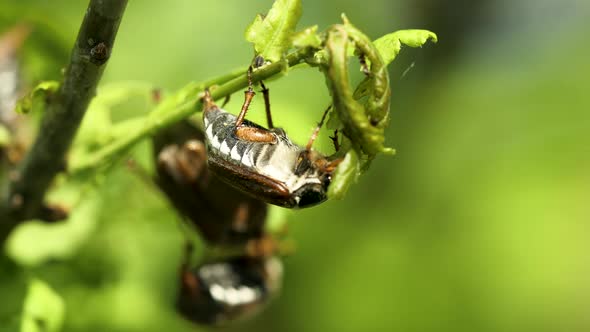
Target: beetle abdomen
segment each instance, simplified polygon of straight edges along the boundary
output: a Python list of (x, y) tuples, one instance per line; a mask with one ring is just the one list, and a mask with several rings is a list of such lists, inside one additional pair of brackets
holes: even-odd
[(267, 130), (256, 124), (245, 120), (241, 126), (257, 128), (266, 131), (275, 137), (275, 142), (270, 143), (264, 142), (251, 142), (238, 138), (235, 133), (235, 125), (236, 117), (231, 114), (217, 108), (208, 112), (205, 116), (205, 127), (209, 150), (210, 154), (223, 159), (235, 165), (249, 168), (257, 172), (282, 182), (287, 182), (293, 173), (293, 169), (300, 151), (299, 147), (291, 143), (282, 130)]
[(325, 200), (328, 182), (326, 177), (309, 157), (309, 151), (292, 143), (283, 130), (276, 128), (269, 130), (244, 119), (239, 128), (253, 128), (264, 136), (263, 140), (252, 139), (248, 137), (238, 137), (236, 133), (236, 123), (237, 117), (213, 105), (207, 108), (204, 113), (204, 122), (210, 167), (228, 174), (218, 174), (228, 183), (266, 202), (287, 207), (302, 207), (317, 204)]

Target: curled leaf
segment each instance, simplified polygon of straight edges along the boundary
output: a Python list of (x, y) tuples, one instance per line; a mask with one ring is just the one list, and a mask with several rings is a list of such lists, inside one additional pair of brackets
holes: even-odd
[(339, 164), (334, 173), (328, 191), (328, 197), (331, 199), (342, 199), (345, 195), (350, 187), (357, 179), (360, 173), (360, 166), (358, 154), (354, 149), (350, 149), (346, 154), (342, 162)]
[[(379, 55), (368, 38), (357, 29), (348, 23), (344, 25), (335, 25), (328, 30), (325, 43), (326, 61), (322, 69), (327, 79), (326, 81), (331, 92), (336, 115), (342, 124), (344, 134), (356, 145), (360, 146), (361, 151), (368, 156), (373, 156), (379, 153), (391, 151), (384, 146), (384, 130), (388, 122), (390, 90), (388, 74)], [(362, 104), (353, 97), (353, 90), (350, 84), (348, 69), (348, 47), (354, 47), (362, 54), (372, 61), (369, 71), (370, 83), (370, 95), (365, 105)]]
[(17, 113), (24, 114), (29, 113), (33, 108), (33, 100), (40, 96), (46, 97), (56, 92), (59, 88), (59, 82), (55, 81), (45, 81), (40, 83), (31, 91), (23, 97), (18, 101), (15, 109)]
[(293, 35), (292, 40), (293, 46), (299, 48), (309, 47), (318, 48), (320, 47), (322, 42), (321, 39), (317, 33), (318, 27), (317, 25), (314, 25), (296, 33)]
[(378, 50), (385, 64), (386, 65), (392, 62), (399, 53), (401, 49), (402, 44), (412, 47), (420, 47), (430, 40), (435, 43), (438, 41), (436, 34), (427, 30), (409, 29), (407, 30), (400, 30), (383, 36), (374, 41), (374, 45)]
[[(389, 83), (389, 77), (386, 66), (378, 50), (368, 37), (349, 22), (343, 14), (345, 22), (344, 27), (347, 31), (350, 39), (355, 48), (355, 54), (362, 58), (366, 65), (366, 80), (358, 86), (367, 90), (368, 99), (365, 104), (366, 109), (366, 113), (369, 118), (372, 125), (379, 128), (384, 128), (388, 125), (389, 121), (390, 97), (391, 93)], [(362, 86), (364, 82), (366, 86)], [(357, 99), (354, 95), (353, 98)]]
[(301, 16), (302, 10), (300, 0), (276, 0), (266, 16), (258, 15), (250, 26), (246, 29), (245, 36), (246, 40), (253, 43), (256, 51), (260, 55), (266, 60), (273, 62), (281, 60), (283, 56), (292, 45), (292, 35), (294, 34), (296, 25)]
[[(68, 219), (58, 223), (48, 223), (34, 220), (21, 223), (11, 235), (6, 244), (6, 254), (23, 266), (37, 266), (51, 260), (63, 260), (68, 259), (75, 255), (93, 233), (97, 225), (102, 201), (96, 192), (82, 193), (82, 185), (77, 181), (72, 181), (59, 186), (52, 194), (51, 200), (65, 203), (77, 204), (70, 212)], [(84, 199), (78, 204), (81, 194)]]

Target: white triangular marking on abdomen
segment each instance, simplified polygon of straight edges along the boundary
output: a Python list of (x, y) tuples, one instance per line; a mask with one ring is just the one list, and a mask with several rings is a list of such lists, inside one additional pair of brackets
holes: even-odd
[(226, 142), (227, 141), (223, 141), (222, 145), (221, 143), (220, 152), (223, 154), (228, 155), (230, 153), (230, 149)]

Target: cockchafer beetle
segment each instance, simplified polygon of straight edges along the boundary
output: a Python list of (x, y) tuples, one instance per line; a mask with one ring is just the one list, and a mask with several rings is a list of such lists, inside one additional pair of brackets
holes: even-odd
[(260, 256), (256, 257), (244, 256), (237, 256), (205, 261), (193, 268), (189, 268), (190, 254), (181, 268), (180, 292), (177, 301), (177, 308), (185, 317), (197, 323), (204, 324), (217, 325), (249, 317), (261, 311), (268, 302), (278, 294), (282, 283), (283, 269), (281, 261), (276, 256)]
[(269, 129), (244, 119), (251, 101), (255, 94), (252, 87), (252, 66), (248, 71), (249, 86), (245, 93), (245, 99), (240, 112), (237, 117), (220, 108), (214, 103), (207, 89), (203, 98), (203, 116), (207, 146), (209, 156), (208, 161), (209, 168), (222, 180), (240, 190), (267, 203), (289, 208), (303, 208), (313, 206), (326, 200), (332, 174), (341, 159), (333, 159), (311, 149), (328, 112), (329, 108), (324, 113), (318, 126), (312, 135), (306, 147), (298, 146), (289, 139), (284, 130), (273, 126), (269, 106), (268, 90), (262, 83), (268, 125)]
[(176, 306), (183, 317), (199, 324), (218, 325), (251, 316), (262, 310), (279, 291), (282, 281), (282, 264), (279, 258), (275, 256), (277, 242), (264, 230), (267, 214), (267, 204), (247, 195), (223, 182), (206, 168), (207, 154), (203, 140), (205, 136), (199, 127), (188, 121), (182, 121), (159, 133), (154, 139), (154, 150), (157, 163), (157, 175), (156, 182), (174, 205), (199, 231), (209, 247), (237, 248), (237, 254), (205, 259), (193, 267), (191, 263), (192, 245), (187, 241), (184, 259), (180, 268), (179, 289)]
[(267, 204), (243, 193), (222, 181), (207, 168), (207, 154), (204, 142), (204, 134), (199, 127), (188, 121), (182, 121), (161, 132), (154, 137), (154, 150), (157, 167), (157, 177), (155, 181), (159, 187), (167, 196), (176, 209), (194, 225), (208, 245), (240, 245), (251, 239), (263, 237), (263, 227), (267, 214)]

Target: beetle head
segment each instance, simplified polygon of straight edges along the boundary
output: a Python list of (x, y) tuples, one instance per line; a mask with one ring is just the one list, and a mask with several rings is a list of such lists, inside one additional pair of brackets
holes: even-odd
[(294, 192), (295, 200), (297, 204), (296, 207), (301, 208), (305, 208), (313, 206), (325, 201), (327, 198), (327, 185), (316, 183), (311, 184), (307, 184), (303, 186)]

